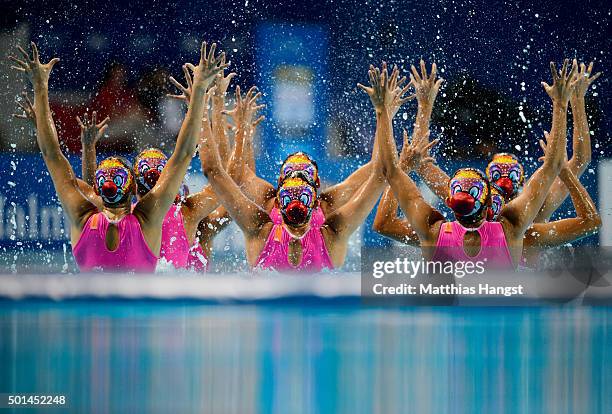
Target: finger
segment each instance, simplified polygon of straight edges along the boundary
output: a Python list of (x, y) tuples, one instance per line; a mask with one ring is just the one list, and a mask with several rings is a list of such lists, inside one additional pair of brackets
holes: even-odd
[(76, 116), (76, 119), (78, 124), (81, 129), (85, 128), (84, 127), (84, 125), (80, 117), (78, 116)]
[(544, 162), (545, 158), (546, 157), (541, 156), (543, 157), (539, 157), (538, 160), (540, 162)]
[(170, 75), (169, 80), (174, 86), (180, 90), (185, 93), (187, 93), (187, 89), (184, 87), (177, 81), (171, 76)]
[(437, 66), (435, 62), (432, 65), (432, 69), (430, 79), (431, 80), (435, 79), (437, 72)]
[(413, 94), (401, 99), (400, 102), (402, 104), (406, 102), (410, 101), (416, 98), (416, 94)]
[(183, 100), (187, 100), (187, 97), (184, 95), (166, 94), (167, 97), (173, 99)]
[(553, 83), (558, 79), (558, 75), (556, 70), (556, 66), (554, 62), (550, 62), (550, 68), (552, 76), (553, 82)]
[(584, 63), (581, 63), (579, 67), (579, 73), (584, 74), (586, 71), (586, 67)]
[(357, 83), (357, 87), (361, 89), (367, 93), (367, 94), (371, 94), (372, 92), (372, 88), (367, 87), (360, 83)]
[(229, 75), (225, 77), (225, 80), (229, 83), (237, 74), (235, 72), (231, 72), (233, 73), (227, 74)]
[(539, 142), (540, 146), (544, 153), (545, 155), (546, 151), (546, 145), (544, 141), (545, 140), (540, 139)]
[(254, 121), (252, 125), (255, 126), (259, 125), (259, 123), (261, 123), (265, 118), (265, 116), (261, 115), (263, 116), (260, 116), (255, 122)]
[(192, 89), (192, 78), (190, 73), (188, 69), (184, 64), (182, 67), (182, 68), (184, 75), (188, 88), (188, 89)]
[(207, 42), (205, 41), (204, 40), (201, 44), (201, 50), (200, 59), (200, 63), (204, 62), (206, 60), (207, 52)]
[(13, 117), (21, 119), (28, 119), (28, 116), (25, 114), (12, 114)]
[(210, 48), (207, 60), (209, 63), (209, 64), (214, 62), (214, 56), (216, 49), (216, 43), (213, 43)]
[(61, 60), (58, 58), (54, 58), (48, 63), (49, 69), (52, 69), (56, 63), (57, 63)]
[(592, 72), (593, 67), (594, 63), (595, 62), (590, 62), (590, 63), (587, 70), (587, 75), (590, 75)]
[(547, 92), (549, 91), (551, 87), (547, 83), (542, 81), (541, 84)]
[(31, 42), (31, 46), (33, 55), (33, 61), (39, 63), (39, 53), (36, 44), (33, 42)]
[(404, 77), (400, 78), (397, 82), (397, 87), (400, 87), (406, 82), (407, 78), (405, 75)]
[(411, 70), (413, 77), (412, 75), (411, 80), (415, 80), (419, 81), (421, 80), (417, 70), (416, 69), (414, 65), (411, 65)]
[(567, 79), (574, 79), (577, 73), (578, 68), (577, 65), (576, 61), (574, 59), (574, 62), (571, 67), (571, 69), (568, 76), (567, 75)]
[(193, 72), (195, 71), (195, 66), (193, 64), (189, 63), (185, 63), (185, 65), (187, 68)]
[(407, 148), (409, 146), (410, 142), (409, 136), (407, 131), (404, 127), (403, 129), (403, 148)]
[(26, 60), (26, 61), (30, 61), (31, 59), (29, 55), (21, 46), (17, 46), (18, 51), (21, 53)]
[(26, 72), (26, 70), (22, 67), (11, 66), (10, 68), (14, 70), (16, 70), (22, 72)]
[(106, 126), (109, 121), (110, 121), (110, 117), (108, 115), (105, 119), (98, 124), (97, 125), (98, 128), (100, 129), (105, 126)]
[(23, 68), (28, 68), (29, 66), (27, 63), (13, 56), (9, 56), (8, 59), (19, 65), (25, 67)]
[(93, 111), (92, 115), (91, 124), (94, 125), (96, 124), (97, 115), (97, 111)]
[(421, 59), (420, 60), (421, 78), (425, 80), (426, 79), (428, 79), (425, 62), (423, 61), (425, 60)]
[(589, 78), (589, 84), (596, 80), (598, 78), (599, 78), (602, 73), (603, 72), (599, 72)]
[(434, 139), (434, 140), (428, 143), (425, 147), (426, 150), (428, 151), (440, 142), (440, 139)]
[(109, 126), (107, 125), (105, 125), (100, 128), (98, 133), (98, 137), (102, 137), (105, 133), (107, 130)]

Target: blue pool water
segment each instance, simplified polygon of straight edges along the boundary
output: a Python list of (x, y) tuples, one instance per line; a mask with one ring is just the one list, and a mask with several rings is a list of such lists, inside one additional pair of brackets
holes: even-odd
[(132, 301), (55, 302), (47, 301), (0, 301), (0, 393), (53, 393), (66, 395), (70, 409), (25, 409), (20, 412), (139, 413), (487, 413), (612, 413), (612, 311), (608, 308), (571, 307), (527, 308), (367, 308), (355, 303), (196, 304), (192, 302)]

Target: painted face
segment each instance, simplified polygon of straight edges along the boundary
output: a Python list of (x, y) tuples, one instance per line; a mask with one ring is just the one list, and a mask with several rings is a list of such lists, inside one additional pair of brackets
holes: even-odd
[(490, 205), (487, 219), (490, 221), (497, 221), (502, 210), (506, 203), (504, 195), (504, 191), (498, 186), (496, 184), (492, 183), (490, 187), (491, 191), (491, 205)]
[(488, 165), (486, 169), (486, 175), (490, 182), (498, 185), (503, 191), (506, 198), (511, 199), (517, 195), (524, 181), (524, 172), (523, 167), (515, 155), (506, 153), (499, 153), (494, 155), (492, 160)]
[(464, 168), (457, 171), (451, 179), (449, 183), (449, 196), (447, 200), (447, 204), (454, 212), (457, 217), (465, 218), (469, 218), (469, 220), (476, 221), (480, 219), (489, 198), (489, 186), (487, 180), (481, 172), (472, 168)]
[(135, 163), (135, 172), (138, 189), (139, 194), (143, 195), (149, 192), (156, 184), (167, 162), (167, 156), (160, 150), (153, 148), (142, 151), (136, 158)]
[(318, 168), (309, 157), (302, 153), (297, 153), (292, 155), (291, 155), (286, 159), (281, 168), (279, 179), (279, 184), (294, 171), (301, 171), (306, 174), (317, 187), (319, 186)]
[(104, 203), (110, 205), (116, 205), (125, 201), (131, 194), (133, 190), (132, 188), (134, 181), (132, 170), (128, 167), (119, 158), (111, 157), (104, 160), (99, 164), (95, 174), (95, 187), (96, 193), (100, 195)]
[(317, 197), (317, 193), (316, 188), (303, 179), (299, 178), (288, 177), (282, 183), (277, 192), (277, 199), (283, 219), (286, 223), (295, 226), (305, 225), (310, 219), (312, 212), (316, 205)]

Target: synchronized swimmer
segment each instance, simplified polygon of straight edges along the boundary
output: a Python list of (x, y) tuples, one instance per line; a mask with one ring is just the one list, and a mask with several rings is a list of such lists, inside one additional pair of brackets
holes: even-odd
[[(520, 159), (511, 153), (495, 154), (484, 172), (473, 168), (460, 168), (450, 178), (428, 153), (440, 140), (429, 141), (429, 125), (434, 103), (443, 79), (439, 79), (435, 62), (428, 74), (424, 60), (420, 62), (420, 72), (412, 65), (409, 83), (397, 68), (369, 66), (369, 85), (357, 85), (368, 94), (376, 114), (376, 128), (371, 160), (334, 186), (322, 190), (317, 162), (304, 152), (291, 153), (282, 164), (275, 186), (256, 175), (253, 136), (263, 117), (258, 115), (260, 94), (254, 86), (244, 96), (237, 85), (233, 110), (224, 110), (228, 87), (235, 73), (226, 74), (225, 53), (216, 53), (216, 44), (202, 44), (200, 62), (183, 66), (186, 86), (170, 78), (181, 94), (171, 96), (187, 103), (187, 110), (172, 154), (168, 157), (160, 148), (145, 148), (131, 161), (116, 155), (96, 162), (96, 144), (108, 126), (109, 118), (97, 123), (96, 112), (77, 119), (82, 132), (82, 180), (78, 179), (62, 152), (49, 105), (48, 79), (58, 57), (41, 64), (36, 44), (31, 43), (31, 54), (18, 46), (19, 57), (11, 56), (15, 70), (25, 73), (34, 88), (33, 103), (25, 94), (18, 117), (30, 119), (36, 128), (38, 144), (62, 206), (70, 222), (70, 239), (75, 260), (81, 272), (154, 272), (160, 259), (178, 268), (206, 272), (209, 267), (212, 240), (233, 220), (244, 234), (247, 261), (251, 267), (284, 271), (316, 272), (344, 265), (349, 238), (363, 223), (382, 195), (373, 228), (384, 236), (421, 247), (424, 259), (445, 262), (485, 259), (489, 266), (505, 269), (538, 265), (538, 248), (558, 246), (595, 233), (602, 223), (591, 197), (579, 181), (591, 158), (590, 136), (584, 101), (589, 86), (600, 74), (592, 75), (592, 65), (565, 62), (559, 72), (551, 62), (552, 85), (542, 84), (553, 103), (552, 128), (540, 142), (543, 150), (542, 166), (527, 180)], [(416, 97), (418, 107), (411, 140), (404, 129), (404, 144), (398, 157), (391, 122), (402, 105)], [(196, 148), (208, 183), (201, 191), (190, 195), (183, 179)], [(456, 220), (450, 221), (425, 201), (410, 175), (414, 171), (453, 212)], [(576, 218), (547, 222), (569, 194), (576, 210)], [(572, 159), (567, 160), (567, 109), (571, 104), (574, 126)], [(231, 140), (226, 115), (233, 119), (234, 131)], [(398, 206), (406, 218), (397, 216)]]

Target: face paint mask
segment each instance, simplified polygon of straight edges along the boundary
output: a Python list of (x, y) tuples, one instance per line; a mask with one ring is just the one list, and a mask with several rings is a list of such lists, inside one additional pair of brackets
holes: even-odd
[(124, 202), (127, 198), (131, 196), (133, 183), (133, 176), (132, 171), (122, 160), (112, 157), (104, 160), (100, 163), (95, 173), (95, 189), (97, 194), (99, 194), (105, 204), (110, 205), (116, 205)]
[(316, 188), (303, 179), (291, 176), (284, 180), (278, 190), (277, 195), (277, 199), (283, 219), (287, 224), (294, 226), (300, 226), (309, 222), (314, 208), (316, 204), (317, 196)]
[(487, 217), (487, 221), (497, 221), (502, 210), (506, 203), (505, 201), (504, 192), (500, 187), (493, 183), (490, 184), (491, 196), (491, 205), (488, 210)]
[(517, 195), (524, 181), (524, 170), (517, 157), (512, 154), (506, 153), (499, 153), (494, 155), (492, 161), (487, 165), (486, 172), (487, 177), (491, 183), (494, 183), (502, 189), (506, 198), (511, 199)]
[(160, 150), (153, 148), (142, 151), (137, 157), (135, 161), (135, 172), (139, 195), (143, 195), (149, 192), (156, 184), (167, 162), (167, 156)]
[(477, 222), (481, 220), (489, 197), (489, 185), (484, 175), (479, 170), (471, 168), (464, 168), (457, 171), (451, 179), (449, 183), (449, 196), (446, 201), (448, 207), (452, 209), (458, 219), (468, 223)]
[(301, 171), (308, 176), (310, 181), (314, 183), (317, 188), (320, 183), (318, 175), (318, 169), (315, 163), (304, 153), (297, 153), (289, 156), (282, 165), (279, 178), (279, 185), (283, 182), (285, 178), (289, 176), (294, 172)]

